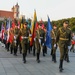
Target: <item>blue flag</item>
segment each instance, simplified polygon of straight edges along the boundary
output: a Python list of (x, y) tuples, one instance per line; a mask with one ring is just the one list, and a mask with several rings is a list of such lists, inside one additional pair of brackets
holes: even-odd
[(50, 33), (52, 29), (52, 27), (49, 17), (48, 18), (48, 22), (47, 29), (46, 38), (46, 42), (45, 43), (47, 47), (52, 48), (51, 45), (51, 38)]

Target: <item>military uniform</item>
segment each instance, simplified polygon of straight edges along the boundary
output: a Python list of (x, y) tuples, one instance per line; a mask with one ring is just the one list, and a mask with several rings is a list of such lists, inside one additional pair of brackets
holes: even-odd
[(56, 51), (57, 47), (56, 40), (57, 29), (52, 29), (51, 33), (52, 43), (52, 61), (56, 62)]
[[(68, 52), (68, 45), (71, 40), (71, 31), (67, 26), (66, 29), (64, 27), (60, 27), (62, 28), (59, 28), (57, 33), (56, 42), (60, 43), (59, 44), (60, 54), (60, 62), (59, 69), (61, 73), (63, 69), (63, 61), (65, 53), (66, 52)], [(67, 23), (66, 20), (64, 23), (68, 24)], [(68, 56), (68, 55), (67, 54), (67, 56)]]
[(23, 28), (22, 30), (21, 28), (20, 34), (22, 39), (21, 42), (22, 49), (23, 59), (24, 63), (26, 63), (26, 58), (28, 46), (29, 35), (29, 31), (28, 28)]
[(19, 42), (19, 36), (18, 38), (19, 32), (19, 31), (18, 27), (14, 29), (14, 55), (17, 55), (17, 51)]
[(44, 43), (45, 37), (45, 33), (43, 29), (40, 28), (36, 30), (36, 38), (35, 45), (37, 52), (37, 61), (39, 64), (40, 60), (39, 58), (41, 47)]

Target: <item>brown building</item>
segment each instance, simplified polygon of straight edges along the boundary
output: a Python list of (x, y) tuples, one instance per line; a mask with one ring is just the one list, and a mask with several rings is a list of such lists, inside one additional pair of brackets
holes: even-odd
[(19, 17), (19, 7), (18, 2), (16, 5), (11, 8), (11, 11), (1, 10), (0, 11), (0, 20), (3, 20), (5, 18), (9, 18), (13, 20), (14, 18), (18, 19)]

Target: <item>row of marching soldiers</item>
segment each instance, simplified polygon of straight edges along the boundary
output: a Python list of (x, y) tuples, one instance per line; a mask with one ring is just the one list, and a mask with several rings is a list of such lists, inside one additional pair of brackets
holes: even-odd
[(28, 27), (27, 25), (29, 24), (26, 22), (23, 24), (23, 28), (21, 29), (19, 29), (17, 23), (14, 28), (15, 29), (11, 28), (10, 29), (8, 34), (8, 31), (5, 31), (4, 35), (6, 35), (3, 37), (7, 38), (9, 33), (9, 40), (8, 38), (6, 42), (4, 39), (5, 43), (5, 46), (8, 52), (9, 50), (10, 52), (10, 53), (15, 55), (16, 56), (17, 56), (18, 48), (19, 46), (20, 55), (22, 52), (23, 58), (23, 62), (26, 63), (26, 58), (27, 52), (29, 49), (29, 54), (33, 47), (33, 53), (34, 57), (36, 52), (37, 60), (38, 64), (40, 61), (40, 57), (39, 59), (40, 55), (41, 48), (42, 46), (43, 55), (44, 57), (46, 52), (47, 54), (47, 49), (45, 45), (46, 38), (45, 40), (46, 36), (46, 28), (42, 29), (42, 24), (41, 23), (37, 23), (40, 25), (38, 25), (38, 29), (36, 30), (35, 31), (35, 38), (33, 40), (33, 45), (30, 45), (30, 40), (33, 36), (31, 33), (31, 31)]
[[(57, 45), (59, 46), (60, 54), (60, 58), (59, 71), (62, 72), (63, 70), (63, 62), (64, 58), (67, 62), (69, 62), (69, 58), (68, 51), (68, 49), (69, 51), (68, 46), (70, 46), (71, 38), (71, 31), (69, 27), (68, 28), (69, 22), (65, 20), (63, 23), (63, 26), (58, 29), (57, 28), (56, 24), (55, 26), (54, 24), (53, 28), (50, 33), (52, 34), (50, 36), (52, 40), (51, 44), (52, 44), (51, 54), (52, 56), (52, 60), (55, 64), (56, 62), (56, 53)], [(10, 42), (10, 47), (11, 53), (12, 53), (14, 49), (14, 55), (17, 55), (18, 44), (19, 46), (20, 52), (22, 52), (23, 58), (23, 62), (26, 63), (26, 57), (28, 48), (31, 48), (32, 48), (31, 46), (28, 47), (28, 44), (30, 44), (29, 37), (33, 37), (33, 35), (31, 35), (31, 33), (30, 29), (27, 28), (27, 23), (26, 21), (23, 25), (23, 28), (22, 29), (18, 29), (18, 28), (16, 25), (14, 31), (12, 28), (10, 31), (10, 35), (12, 36), (8, 37), (11, 39), (9, 40)], [(39, 23), (38, 28), (39, 29), (36, 29), (34, 33), (35, 33), (35, 38), (33, 39), (34, 41), (33, 40), (33, 53), (35, 56), (35, 51), (36, 49), (36, 53), (37, 59), (36, 59), (39, 64), (40, 61), (40, 55), (41, 47), (44, 47), (42, 48), (43, 52), (43, 56), (45, 56), (46, 50), (47, 50), (45, 42), (46, 40), (46, 35), (47, 31), (46, 28), (42, 29), (42, 24)], [(8, 44), (7, 48), (9, 51), (9, 43)]]

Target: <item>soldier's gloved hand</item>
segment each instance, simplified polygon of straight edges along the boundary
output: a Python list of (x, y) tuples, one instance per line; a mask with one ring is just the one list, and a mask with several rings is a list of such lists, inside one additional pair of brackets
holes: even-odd
[(44, 46), (44, 43), (41, 45)]
[(46, 37), (45, 40), (46, 42)]
[(39, 43), (41, 43), (41, 40), (39, 38)]
[(22, 37), (21, 37), (22, 39), (24, 38)]
[(54, 47), (56, 47), (56, 44), (54, 44)]
[(34, 40), (35, 41), (36, 41), (35, 37)]
[(29, 34), (30, 38), (32, 35), (33, 34)]
[(14, 39), (16, 39), (16, 36), (14, 36)]

